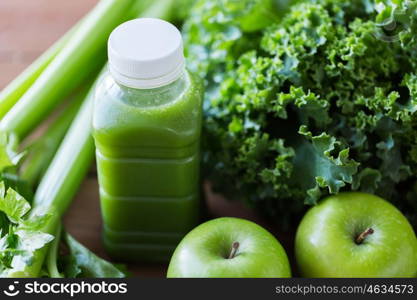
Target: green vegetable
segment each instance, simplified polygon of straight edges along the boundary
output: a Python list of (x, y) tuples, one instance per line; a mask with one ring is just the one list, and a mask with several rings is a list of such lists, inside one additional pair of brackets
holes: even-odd
[(171, 19), (175, 12), (174, 8), (174, 4), (177, 5), (177, 4), (186, 1), (184, 0), (156, 0), (158, 1), (150, 0), (146, 0), (137, 2), (142, 4), (138, 7), (132, 9), (135, 13), (134, 18), (143, 17), (147, 17), (167, 19)]
[[(37, 214), (30, 218), (26, 216), (28, 212), (31, 208), (28, 202), (14, 190), (10, 188), (6, 190), (4, 183), (0, 181), (0, 214), (1, 224), (0, 253), (0, 277), (9, 277), (11, 269), (18, 269), (25, 265), (33, 263), (35, 256), (35, 251), (43, 247), (53, 239), (52, 235), (45, 233), (41, 231), (42, 226), (52, 218), (47, 214)], [(6, 217), (9, 222), (5, 222)]]
[(91, 165), (94, 155), (94, 146), (91, 134), (91, 112), (94, 94), (94, 88), (92, 88), (87, 96), (81, 109), (71, 126), (66, 135), (47, 171), (43, 177), (37, 189), (34, 199), (34, 203), (35, 207), (50, 207), (60, 215), (65, 211), (76, 192), (77, 188), (80, 184)]
[(22, 159), (23, 155), (22, 153), (18, 153), (16, 149), (18, 144), (18, 142), (15, 136), (6, 134), (7, 133), (1, 132), (0, 133), (0, 170), (2, 170), (13, 167), (18, 164), (21, 159)]
[[(199, 1), (184, 28), (187, 51), (192, 61), (190, 67), (204, 76), (207, 84), (204, 159), (205, 168), (216, 189), (231, 197), (245, 200), (287, 226), (299, 218), (306, 205), (313, 205), (323, 196), (347, 190), (367, 191), (394, 202), (416, 225), (417, 200), (417, 126), (415, 113), (417, 109), (417, 61), (415, 36), (404, 30), (401, 42), (388, 42), (378, 37), (375, 21), (377, 14), (372, 1), (364, 0), (347, 1), (331, 0), (304, 1), (295, 5), (283, 19), (255, 33), (245, 32), (244, 27), (228, 8), (235, 1), (223, 0), (221, 5), (216, 1)], [(259, 6), (265, 1), (257, 0)]]
[(33, 188), (39, 183), (39, 181), (46, 171), (56, 152), (60, 144), (72, 122), (88, 92), (91, 85), (87, 85), (83, 88), (78, 93), (65, 108), (63, 112), (58, 115), (52, 124), (48, 127), (46, 131), (40, 138), (33, 141), (30, 145), (26, 147), (26, 155), (22, 166), (19, 171), (21, 179), (25, 181)]
[[(29, 265), (37, 264), (34, 261), (39, 259), (39, 251), (50, 244), (50, 251), (47, 260), (47, 276), (55, 278), (70, 277), (68, 278), (83, 277), (88, 277), (103, 278), (107, 277), (118, 278), (125, 277), (125, 273), (114, 265), (98, 257), (91, 252), (79, 243), (67, 233), (64, 234), (65, 238), (65, 244), (68, 249), (68, 254), (58, 257), (58, 253), (60, 241), (61, 229), (59, 222), (57, 224), (58, 231), (53, 235), (49, 234), (42, 231), (45, 225), (53, 219), (51, 215), (46, 214), (27, 216), (31, 208), (28, 202), (16, 192), (10, 188), (6, 191), (4, 183), (0, 181), (0, 227), (1, 231), (0, 238), (0, 277), (12, 277), (23, 274), (15, 273), (13, 270), (25, 268)], [(58, 263), (63, 273), (62, 275), (58, 269)], [(7, 217), (9, 222), (4, 222)]]
[(65, 277), (71, 278), (80, 277), (105, 278), (109, 277), (114, 278), (122, 278), (126, 276), (125, 272), (124, 272), (114, 265), (100, 258), (91, 252), (79, 243), (72, 237), (66, 233), (65, 238), (66, 243), (69, 250), (69, 255), (64, 259), (68, 262), (65, 266)]
[(4, 182), (6, 188), (11, 187), (26, 198), (30, 200), (33, 198), (33, 193), (28, 184), (18, 176), (18, 164), (20, 164), (26, 154), (17, 152), (18, 145), (18, 141), (15, 136), (0, 132), (0, 182)]
[(196, 0), (139, 0), (134, 3), (131, 10), (132, 14), (132, 18), (145, 17), (153, 17), (168, 20), (171, 22), (181, 24), (184, 20), (189, 15), (190, 11)]
[(0, 122), (0, 131), (12, 132), (22, 139), (41, 122), (66, 95), (82, 82), (95, 70), (104, 63), (106, 42), (111, 31), (128, 17), (128, 11), (134, 0), (101, 0), (91, 13), (84, 20), (73, 34), (65, 46), (47, 67), (14, 107), (8, 112)]
[(67, 249), (67, 254), (63, 256), (58, 256), (59, 246), (58, 248), (62, 230), (60, 225), (50, 247), (46, 263), (49, 275), (53, 278), (74, 278), (78, 277), (87, 278), (122, 278), (126, 276), (125, 272), (124, 272), (114, 265), (100, 258), (83, 246), (67, 233), (63, 232), (64, 238), (64, 243)]
[[(213, 92), (210, 88), (215, 88), (226, 77), (225, 70), (232, 67), (235, 58), (244, 52), (255, 47), (259, 43), (260, 37), (257, 31), (261, 30), (279, 18), (286, 11), (282, 7), (280, 11), (274, 8), (274, 0), (243, 0), (239, 1), (229, 0), (207, 1), (200, 0), (196, 2), (183, 27), (185, 48), (188, 66), (193, 70), (198, 72), (200, 76), (208, 81), (209, 95)], [(256, 24), (255, 28), (250, 26)]]
[(59, 272), (57, 263), (58, 259), (58, 253), (61, 240), (62, 229), (62, 225), (58, 224), (57, 228), (54, 235), (54, 239), (51, 243), (49, 247), (49, 250), (46, 259), (46, 266), (49, 277), (54, 278), (61, 278), (65, 277)]

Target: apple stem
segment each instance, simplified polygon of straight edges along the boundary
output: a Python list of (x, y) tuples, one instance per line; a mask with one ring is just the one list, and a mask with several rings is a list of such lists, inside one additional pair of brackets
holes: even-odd
[(368, 235), (375, 233), (373, 232), (375, 231), (371, 228), (367, 228), (366, 230), (362, 232), (359, 236), (358, 235), (355, 241), (357, 245), (362, 244), (362, 243)]
[(233, 242), (231, 251), (229, 255), (228, 259), (232, 259), (236, 256), (238, 249), (240, 245), (239, 242)]

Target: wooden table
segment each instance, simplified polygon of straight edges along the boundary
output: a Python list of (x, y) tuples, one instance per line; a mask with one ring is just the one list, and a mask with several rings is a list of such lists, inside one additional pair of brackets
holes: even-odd
[[(98, 1), (96, 0), (0, 0), (0, 90), (17, 75), (31, 62), (42, 53), (56, 40), (62, 35)], [(101, 219), (99, 206), (98, 187), (97, 179), (94, 166), (83, 184), (64, 220), (66, 229), (88, 248), (101, 257), (108, 258), (103, 249), (100, 236), (101, 230)], [(207, 198), (207, 208), (211, 217), (226, 216), (242, 217), (253, 220), (274, 232), (277, 230), (266, 223), (251, 210), (238, 203), (230, 203), (218, 195), (213, 195), (206, 186)], [(129, 269), (134, 276), (145, 277), (164, 277), (167, 265), (148, 265), (144, 264), (134, 265), (128, 264)], [(280, 241), (291, 250), (293, 241), (289, 238)]]

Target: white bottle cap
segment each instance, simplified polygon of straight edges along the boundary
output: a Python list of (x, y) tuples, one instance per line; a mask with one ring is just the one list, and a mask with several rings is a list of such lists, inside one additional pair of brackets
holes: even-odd
[(181, 34), (177, 28), (168, 22), (159, 19), (151, 18), (140, 18), (120, 24), (111, 34), (108, 43), (108, 52), (110, 73), (117, 82), (128, 87), (140, 89), (149, 89), (163, 86), (173, 82), (183, 74), (184, 66), (183, 44)]

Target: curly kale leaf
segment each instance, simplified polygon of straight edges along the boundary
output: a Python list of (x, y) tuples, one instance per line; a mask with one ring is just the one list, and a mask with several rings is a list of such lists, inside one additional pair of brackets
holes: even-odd
[(307, 195), (305, 202), (309, 204), (316, 204), (317, 200), (321, 198), (322, 193), (321, 188), (327, 188), (329, 193), (338, 193), (342, 187), (353, 182), (353, 175), (356, 174), (359, 163), (349, 159), (349, 148), (339, 150), (335, 158), (334, 151), (342, 144), (333, 137), (323, 133), (318, 136), (312, 136), (312, 133), (308, 131), (306, 125), (300, 126), (299, 134), (305, 136), (309, 141), (303, 140), (302, 144), (296, 146), (297, 154), (293, 162), (294, 166), (293, 180), (299, 181), (301, 188), (306, 191)]
[(236, 58), (241, 54), (250, 49), (259, 48), (259, 42), (260, 36), (258, 32), (274, 22), (285, 12), (289, 5), (289, 2), (295, 2), (296, 0), (285, 1), (267, 0), (222, 0), (214, 1), (198, 0), (194, 6), (190, 15), (183, 26), (185, 49), (189, 68), (207, 80), (207, 86), (215, 87), (226, 78), (225, 71), (233, 66)]

